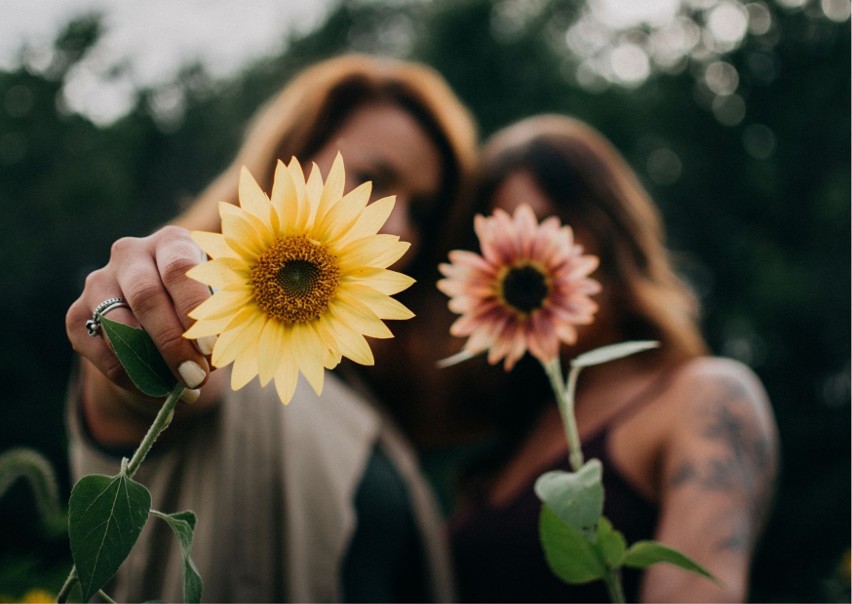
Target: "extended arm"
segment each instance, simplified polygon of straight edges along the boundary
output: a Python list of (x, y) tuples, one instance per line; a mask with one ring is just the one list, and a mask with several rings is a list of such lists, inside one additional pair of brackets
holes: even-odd
[(756, 377), (745, 367), (735, 362), (721, 359), (702, 359), (693, 362), (681, 372), (674, 393), (679, 399), (668, 441), (664, 446), (661, 477), (661, 514), (656, 539), (690, 556), (716, 576), (720, 585), (666, 564), (653, 565), (646, 574), (642, 594), (643, 601), (679, 601), (745, 602), (747, 598), (750, 560), (771, 502), (778, 461), (776, 428), (765, 392)]

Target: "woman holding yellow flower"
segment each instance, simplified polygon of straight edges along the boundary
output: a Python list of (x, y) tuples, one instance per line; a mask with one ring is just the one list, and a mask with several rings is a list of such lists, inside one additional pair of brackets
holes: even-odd
[(770, 502), (777, 465), (777, 437), (772, 413), (761, 384), (748, 368), (731, 360), (709, 357), (698, 329), (696, 300), (674, 273), (664, 246), (660, 215), (622, 157), (600, 134), (581, 122), (556, 115), (525, 119), (493, 136), (482, 153), (481, 212), (495, 216), (476, 219), (483, 256), (454, 251), (440, 286), (451, 297), (450, 308), (461, 315), (453, 328), (455, 335), (470, 336), (465, 346), (468, 355), (488, 352), (490, 362), (504, 362), (514, 397), (511, 423), (503, 427), (507, 449), (470, 475), (467, 501), (452, 521), (452, 542), (461, 597), (467, 601), (606, 601), (608, 596), (602, 583), (569, 585), (556, 578), (545, 563), (537, 529), (542, 506), (532, 486), (544, 471), (570, 468), (565, 432), (541, 365), (517, 360), (527, 351), (544, 364), (560, 358), (565, 362), (590, 349), (631, 340), (656, 340), (660, 348), (585, 369), (578, 381), (575, 411), (583, 455), (603, 462), (604, 514), (631, 542), (652, 538), (689, 556), (720, 579), (718, 583), (663, 563), (623, 576), (626, 601), (745, 601), (748, 591), (749, 562)]
[[(114, 245), (109, 264), (91, 274), (67, 317), (68, 336), (81, 357), (80, 386), (73, 392), (71, 456), (74, 474), (114, 473), (120, 451), (139, 443), (159, 404), (138, 394), (100, 334), (100, 316), (144, 327), (174, 373), (189, 388), (170, 428), (136, 476), (153, 492), (154, 508), (193, 509), (199, 517), (192, 554), (204, 582), (205, 601), (400, 601), (454, 598), (439, 515), (411, 451), (386, 414), (366, 394), (323, 372), (345, 359), (368, 365), (375, 359), (364, 337), (387, 339), (392, 335), (383, 320), (410, 318), (412, 311), (392, 297), (435, 268), (439, 225), (447, 221), (467, 183), (475, 150), (475, 129), (470, 116), (439, 76), (423, 66), (349, 55), (322, 63), (302, 73), (260, 113), (234, 162), (173, 225), (142, 239), (122, 239)], [(159, 598), (172, 601), (181, 599), (180, 550), (163, 545), (160, 527), (148, 527), (107, 592), (120, 601)], [(377, 349), (376, 356), (393, 354), (394, 346)], [(232, 367), (211, 372), (211, 365)]]

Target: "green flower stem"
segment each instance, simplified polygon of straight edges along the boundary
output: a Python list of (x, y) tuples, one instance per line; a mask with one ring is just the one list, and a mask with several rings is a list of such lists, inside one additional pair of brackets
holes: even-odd
[[(122, 461), (121, 471), (129, 478), (133, 476), (153, 446), (158, 437), (171, 423), (174, 413), (174, 409), (185, 388), (182, 383), (178, 383), (173, 388), (159, 411), (147, 433), (129, 461), (125, 457)], [(61, 603), (66, 602), (74, 585), (78, 581), (76, 565), (71, 570), (57, 597), (57, 602)]]
[(153, 422), (148, 432), (143, 439), (130, 460), (123, 469), (128, 477), (132, 477), (138, 469), (159, 436), (170, 424), (174, 413), (174, 409), (182, 394), (185, 388), (180, 382), (174, 386)]
[(559, 358), (557, 357), (547, 363), (543, 363), (544, 368), (553, 389), (565, 430), (567, 443), (569, 447), (569, 458), (572, 468), (576, 472), (582, 468), (584, 461), (578, 429), (574, 411), (575, 401), (574, 396), (578, 374), (581, 368), (572, 366), (568, 379), (567, 384), (563, 385), (562, 371)]
[(107, 602), (113, 604), (117, 604), (115, 600), (113, 599), (107, 594), (102, 590), (98, 590), (98, 595)]
[(73, 566), (65, 582), (61, 588), (57, 596), (57, 602), (62, 603), (66, 602), (70, 594), (70, 592), (78, 579), (76, 566)]
[(619, 569), (615, 568), (608, 568), (607, 572), (604, 577), (604, 581), (611, 600), (614, 604), (623, 604), (625, 601), (622, 585), (620, 577)]

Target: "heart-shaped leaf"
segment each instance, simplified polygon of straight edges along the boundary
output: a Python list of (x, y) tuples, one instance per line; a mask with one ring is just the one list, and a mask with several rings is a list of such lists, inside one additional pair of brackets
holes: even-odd
[(133, 383), (142, 393), (152, 397), (161, 398), (167, 396), (176, 384), (177, 380), (165, 362), (151, 338), (144, 330), (132, 327), (101, 317), (101, 324), (119, 360)]
[(200, 603), (203, 586), (202, 580), (190, 556), (196, 521), (196, 515), (191, 511), (185, 511), (171, 514), (167, 514), (157, 511), (151, 513), (167, 522), (180, 542), (182, 548), (184, 564), (184, 603)]
[(146, 522), (151, 505), (151, 495), (147, 488), (122, 474), (113, 477), (94, 475), (85, 476), (74, 485), (69, 501), (69, 536), (72, 555), (76, 567), (84, 601), (88, 601), (116, 572), (130, 552)]
[(603, 509), (602, 465), (599, 460), (593, 459), (586, 462), (578, 472), (552, 471), (539, 476), (535, 484), (535, 491), (540, 500), (548, 505), (558, 517), (589, 539), (594, 539), (597, 525)]
[(556, 576), (569, 584), (584, 583), (603, 578), (607, 570), (601, 554), (595, 544), (587, 539), (578, 531), (562, 520), (548, 504), (543, 504), (539, 524), (540, 538), (547, 563)]

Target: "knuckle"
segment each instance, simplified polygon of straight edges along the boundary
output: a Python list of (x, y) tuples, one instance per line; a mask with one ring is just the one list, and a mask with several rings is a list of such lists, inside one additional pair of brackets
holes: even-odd
[(142, 314), (148, 314), (157, 310), (164, 302), (164, 294), (162, 284), (156, 280), (148, 279), (135, 279), (131, 283), (125, 290), (125, 296), (128, 300), (135, 313)]
[(111, 244), (111, 258), (120, 258), (133, 253), (138, 246), (140, 240), (138, 238), (130, 237), (122, 237)]
[(65, 316), (65, 323), (66, 333), (73, 346), (76, 339), (74, 336), (80, 327), (82, 313), (80, 309), (81, 303), (78, 298), (69, 308)]
[(183, 336), (183, 329), (178, 326), (164, 329), (156, 334), (156, 341), (159, 348), (164, 355), (169, 356), (179, 356), (185, 347), (189, 346), (189, 342)]
[(106, 275), (107, 271), (105, 268), (99, 268), (86, 275), (84, 282), (84, 289), (89, 290), (96, 289), (99, 285), (99, 284), (107, 279)]
[(167, 283), (172, 283), (187, 279), (186, 272), (198, 264), (196, 261), (183, 255), (174, 254), (165, 259), (161, 269), (163, 280)]
[(189, 237), (188, 236), (189, 231), (183, 227), (179, 227), (175, 225), (166, 225), (159, 230), (155, 236), (168, 239), (173, 239), (185, 237)]

